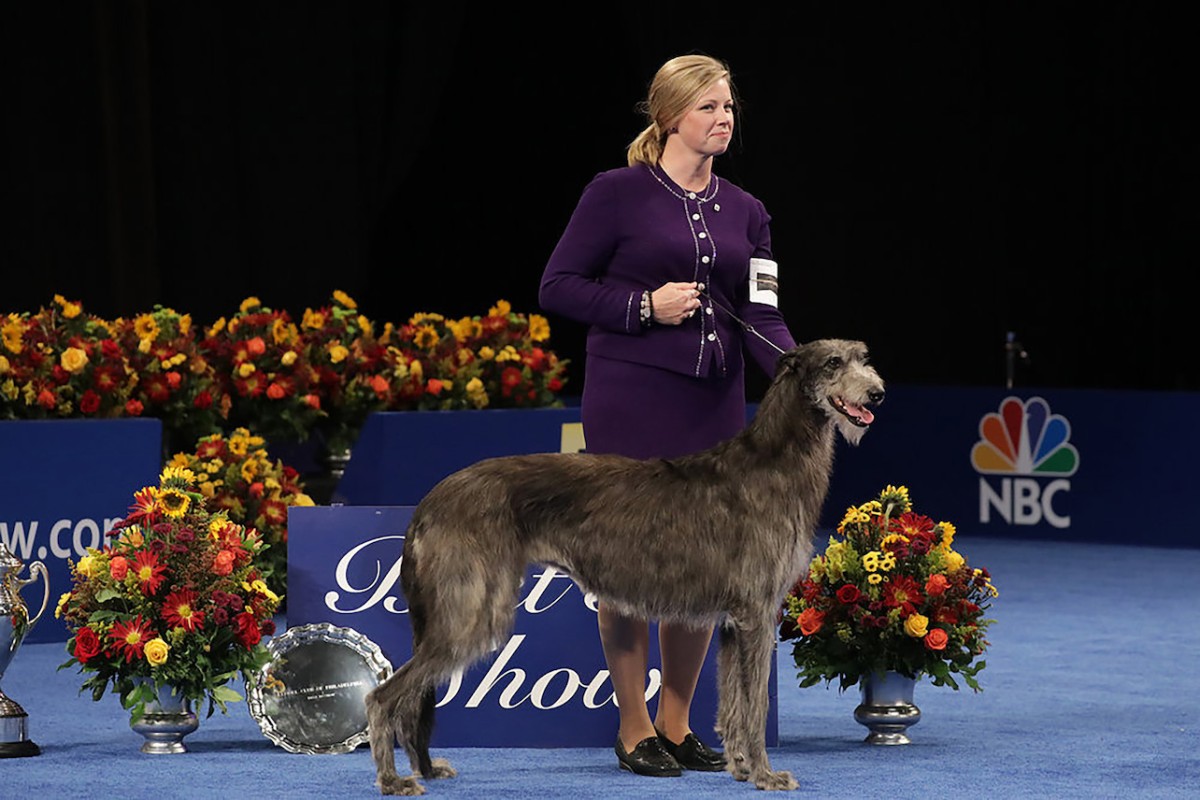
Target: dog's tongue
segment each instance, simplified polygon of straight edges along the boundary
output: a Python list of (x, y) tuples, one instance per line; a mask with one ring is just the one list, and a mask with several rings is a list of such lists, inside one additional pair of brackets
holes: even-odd
[(848, 409), (852, 411), (863, 424), (869, 425), (873, 423), (875, 417), (873, 413), (864, 406), (852, 404), (848, 404)]

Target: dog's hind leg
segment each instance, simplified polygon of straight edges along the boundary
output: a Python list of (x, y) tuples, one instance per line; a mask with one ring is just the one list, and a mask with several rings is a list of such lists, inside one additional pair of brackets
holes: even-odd
[(719, 720), (725, 739), (730, 772), (737, 778), (752, 781), (757, 788), (767, 790), (790, 790), (798, 788), (799, 784), (789, 771), (772, 771), (766, 749), (766, 725), (769, 703), (770, 661), (775, 642), (775, 617), (772, 613), (762, 614), (753, 612), (730, 622), (729, 637), (721, 640), (724, 669), (719, 688), (720, 713)]

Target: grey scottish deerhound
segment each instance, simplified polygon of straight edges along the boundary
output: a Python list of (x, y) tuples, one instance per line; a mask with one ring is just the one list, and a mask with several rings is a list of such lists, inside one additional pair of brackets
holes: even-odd
[[(503, 644), (512, 629), (520, 585), (530, 562), (552, 566), (570, 575), (579, 587), (626, 614), (648, 619), (677, 620), (707, 627), (719, 622), (717, 723), (732, 776), (762, 789), (783, 790), (799, 788), (791, 773), (772, 771), (765, 746), (771, 658), (782, 599), (811, 559), (813, 534), (827, 492), (835, 450), (835, 428), (850, 444), (857, 444), (875, 417), (867, 407), (884, 399), (884, 383), (867, 361), (867, 348), (862, 342), (827, 339), (799, 346), (781, 355), (775, 377), (746, 430), (710, 449), (680, 458), (644, 460), (601, 454), (529, 454), (486, 459), (452, 474), (435, 486), (415, 508), (402, 550), (401, 585), (409, 605), (413, 657), (366, 696), (370, 746), (382, 795), (418, 795), (426, 791), (418, 779), (454, 777), (449, 761), (430, 758), (436, 689), (456, 671), (481, 659)], [(395, 741), (405, 746), (414, 775), (399, 777), (394, 764)]]

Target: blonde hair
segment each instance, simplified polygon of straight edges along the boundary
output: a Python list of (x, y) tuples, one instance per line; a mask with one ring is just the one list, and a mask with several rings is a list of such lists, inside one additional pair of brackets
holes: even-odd
[(702, 93), (718, 80), (725, 79), (736, 102), (736, 94), (728, 66), (718, 59), (705, 55), (686, 55), (670, 59), (660, 67), (650, 84), (646, 99), (638, 104), (638, 110), (643, 113), (649, 123), (627, 147), (627, 159), (630, 167), (641, 162), (652, 166), (659, 161), (671, 126), (684, 116)]

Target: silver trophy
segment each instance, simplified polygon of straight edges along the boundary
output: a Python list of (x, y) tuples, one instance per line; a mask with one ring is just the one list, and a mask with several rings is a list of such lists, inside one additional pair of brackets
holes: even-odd
[[(0, 539), (0, 681), (26, 635), (46, 609), (50, 591), (48, 570), (41, 561), (30, 564), (30, 577), (23, 580), (18, 577), (24, 565), (9, 550), (5, 543)], [(0, 758), (34, 756), (40, 754), (38, 746), (28, 738), (27, 712), (0, 689)], [(44, 587), (43, 603), (37, 614), (31, 620), (20, 592), (21, 588), (35, 580), (34, 573), (41, 573)]]

